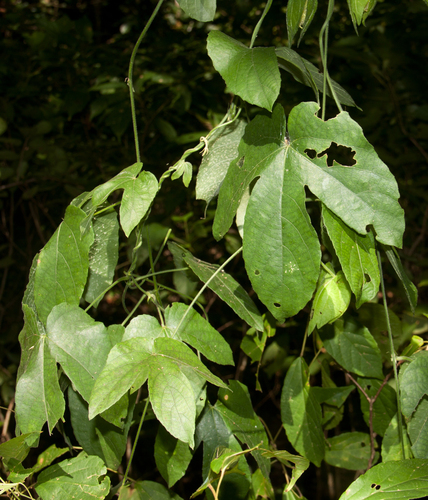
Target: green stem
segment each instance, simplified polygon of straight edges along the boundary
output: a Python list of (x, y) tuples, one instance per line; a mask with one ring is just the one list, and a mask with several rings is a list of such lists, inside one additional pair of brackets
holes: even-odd
[(209, 284), (224, 268), (231, 261), (242, 251), (243, 247), (241, 246), (238, 250), (225, 261), (206, 282), (199, 291), (195, 297), (190, 304), (186, 311), (183, 315), (178, 325), (175, 330), (175, 332), (178, 332), (181, 325), (189, 312), (193, 307), (193, 306), (206, 288), (207, 288)]
[(329, 0), (327, 14), (325, 21), (320, 31), (319, 37), (319, 41), (320, 51), (323, 67), (323, 73), (324, 79), (323, 83), (322, 118), (323, 122), (325, 119), (326, 101), (326, 97), (327, 85), (328, 85), (332, 96), (340, 112), (344, 111), (343, 110), (337, 96), (332, 84), (331, 79), (328, 72), (327, 63), (328, 43), (328, 39), (329, 23), (333, 13), (334, 7), (334, 0)]
[(128, 75), (128, 83), (130, 90), (130, 97), (132, 120), (134, 134), (134, 138), (136, 151), (136, 157), (138, 164), (141, 160), (139, 146), (138, 132), (136, 116), (134, 93), (133, 78), (133, 72), (134, 64), (137, 52), (142, 40), (147, 32), (158, 12), (164, 0), (159, 0), (153, 12), (136, 43), (131, 56), (130, 61)]
[(134, 442), (130, 457), (128, 463), (122, 482), (122, 487), (125, 485), (133, 458), (136, 448), (138, 440), (145, 417), (147, 410), (149, 402), (149, 397), (147, 397), (146, 404), (144, 408), (143, 414), (142, 414), (137, 432)]
[(391, 356), (391, 360), (393, 365), (394, 375), (396, 386), (397, 412), (398, 430), (403, 459), (406, 459), (403, 432), (403, 426), (401, 409), (400, 390), (397, 366), (397, 359), (394, 346), (389, 314), (388, 310), (382, 267), (381, 255), (379, 250), (377, 250), (377, 254), (380, 277), (381, 288), (383, 299), (384, 310), (387, 327)]
[(253, 32), (250, 45), (250, 49), (254, 47), (253, 46), (257, 37), (259, 31), (264, 19), (268, 12), (272, 4), (272, 0), (268, 0), (265, 7), (261, 17), (258, 22)]

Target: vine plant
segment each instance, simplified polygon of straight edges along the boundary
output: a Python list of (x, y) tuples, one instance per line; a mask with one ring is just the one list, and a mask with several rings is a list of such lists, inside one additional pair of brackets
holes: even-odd
[[(118, 494), (120, 499), (181, 498), (160, 483), (129, 480), (129, 470), (145, 418), (155, 418), (160, 423), (154, 451), (157, 468), (170, 489), (184, 475), (196, 448), (203, 444), (202, 481), (192, 497), (202, 494), (216, 498), (304, 498), (296, 482), (310, 465), (327, 464), (365, 472), (348, 487), (340, 499), (408, 499), (428, 496), (428, 429), (426, 425), (428, 357), (420, 337), (401, 334), (400, 320), (388, 310), (382, 274), (382, 255), (390, 261), (403, 285), (412, 309), (416, 304), (416, 290), (403, 271), (396, 249), (401, 247), (405, 221), (396, 181), (344, 107), (356, 106), (351, 96), (329, 77), (327, 68), (328, 30), (335, 3), (331, 0), (319, 37), (323, 73), (290, 46), (300, 29), (300, 40), (317, 12), (317, 0), (290, 0), (287, 9), (288, 47), (257, 47), (257, 35), (273, 1), (268, 0), (248, 47), (215, 29), (209, 33), (206, 50), (234, 98), (222, 121), (158, 179), (141, 164), (133, 89), (133, 64), (140, 43), (161, 5), (160, 0), (132, 54), (128, 75), (137, 161), (107, 182), (73, 200), (55, 234), (34, 259), (23, 303), (25, 326), (20, 335), (22, 354), (16, 390), (17, 437), (0, 446), (0, 454), (10, 472), (7, 483), (0, 484), (0, 491), (14, 497), (31, 497), (28, 479), (36, 476), (35, 490), (41, 499), (101, 499)], [(199, 297), (208, 286), (250, 327), (241, 344), (244, 354), (259, 363), (276, 326), (299, 313), (312, 300), (300, 356), (288, 367), (281, 394), (281, 421), (289, 442), (288, 449), (278, 450), (273, 436), (254, 412), (247, 386), (235, 379), (226, 383), (207, 368), (200, 357), (221, 365), (234, 365), (231, 346), (197, 309)], [(138, 250), (149, 237), (148, 223), (151, 207), (166, 178), (182, 179), (187, 188), (194, 170), (187, 157), (199, 150), (203, 155), (196, 182), (196, 196), (208, 204), (218, 196), (212, 232), (219, 241), (236, 222), (243, 245), (220, 266), (204, 262), (166, 236), (155, 257), (149, 247), (150, 273), (138, 275)], [(122, 323), (106, 326), (89, 315), (119, 280), (141, 292), (141, 298)], [(155, 270), (167, 244), (178, 273), (204, 283), (187, 306), (184, 300), (164, 307), (161, 275), (169, 270)], [(67, 414), (80, 449), (51, 447), (42, 452), (32, 469), (21, 465), (32, 447), (38, 447), (41, 429), (61, 428)], [(314, 89), (315, 101), (299, 103), (286, 118), (283, 107), (277, 103), (281, 82), (281, 72)], [(336, 429), (343, 416), (344, 403), (354, 389), (360, 393), (362, 412), (370, 432), (343, 432), (331, 438), (328, 431)], [(212, 21), (216, 12), (216, 0), (178, 0), (182, 9), (199, 22)], [(135, 242), (130, 267), (118, 281), (112, 281), (118, 261), (119, 229)], [(228, 263), (240, 258), (265, 313), (261, 313), (248, 293), (227, 271)], [(355, 28), (366, 20), (376, 1), (348, 1)], [(131, 424), (142, 413), (126, 470), (120, 476), (114, 475), (122, 461)], [(285, 477), (281, 492), (270, 483), (271, 462), (281, 462)], [(350, 151), (348, 165), (329, 160), (333, 145)], [(326, 96), (334, 98), (339, 114), (326, 120)], [(158, 315), (136, 314), (144, 300), (154, 303)], [(330, 374), (334, 366), (345, 372), (345, 385), (338, 387)], [(251, 120), (242, 119), (244, 103), (259, 109)], [(219, 387), (215, 404), (207, 399), (207, 383)], [(320, 206), (319, 222), (306, 211), (310, 202)], [(109, 203), (111, 193), (124, 190), (120, 203)], [(310, 375), (321, 370), (321, 386), (314, 386)], [(311, 361), (307, 343), (311, 336), (316, 351)], [(321, 244), (330, 257), (329, 263), (322, 260)], [(385, 345), (381, 331), (387, 331), (389, 342)], [(71, 450), (72, 458), (56, 461)], [(376, 301), (381, 286), (383, 306)]]

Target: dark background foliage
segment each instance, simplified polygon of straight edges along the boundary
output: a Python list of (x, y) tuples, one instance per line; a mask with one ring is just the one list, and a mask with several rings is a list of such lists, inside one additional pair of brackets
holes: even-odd
[[(31, 1), (5, 0), (0, 1), (0, 130), (0, 302), (0, 414), (4, 440), (13, 435), (12, 423), (4, 422), (7, 407), (13, 403), (15, 377), (20, 353), (17, 338), (23, 322), (20, 305), (32, 259), (54, 232), (72, 198), (106, 180), (135, 161), (128, 90), (125, 80), (132, 49), (155, 4), (148, 0)], [(380, 3), (356, 36), (344, 1), (337, 5), (330, 32), (329, 65), (331, 76), (350, 92), (361, 110), (347, 110), (362, 126), (367, 137), (398, 180), (407, 226), (401, 257), (410, 276), (419, 287), (421, 311), (427, 303), (428, 263), (426, 231), (428, 222), (428, 64), (428, 10), (421, 0), (407, 1), (389, 0)], [(135, 68), (135, 92), (141, 152), (145, 168), (158, 176), (221, 119), (231, 99), (206, 53), (206, 35), (216, 27), (247, 44), (261, 12), (262, 2), (254, 0), (220, 1), (217, 19), (207, 25), (188, 19), (175, 2), (167, 0), (138, 52)], [(194, 198), (194, 181), (186, 191), (180, 182), (167, 181), (152, 213), (152, 220), (173, 228), (174, 238), (205, 260), (220, 263), (238, 242), (232, 231), (224, 242), (218, 243), (209, 234), (210, 209), (203, 220), (205, 206)], [(276, 432), (282, 424), (269, 416), (277, 413), (278, 397), (288, 357), (299, 344), (303, 331), (298, 318), (277, 333), (276, 362), (260, 374), (265, 393), (252, 392), (254, 407)], [(203, 298), (213, 324), (222, 331), (238, 353), (242, 326), (212, 293)], [(275, 1), (257, 40), (257, 45), (286, 45), (285, 3)], [(326, 7), (322, 1), (316, 18), (298, 49), (303, 56), (320, 66), (317, 36)], [(287, 112), (301, 100), (313, 100), (312, 92), (284, 75), (280, 100)], [(124, 314), (118, 293), (110, 293), (96, 312), (108, 323), (122, 321)], [(333, 491), (343, 491), (354, 475), (343, 470), (325, 490), (305, 494), (312, 498), (332, 498)], [(400, 315), (407, 309), (405, 299), (393, 276), (386, 276), (390, 305)], [(153, 453), (144, 453), (134, 463), (133, 476), (158, 480), (155, 464), (146, 461)], [(243, 379), (254, 387), (254, 370), (246, 366), (247, 361), (241, 353), (235, 373), (222, 374)], [(187, 498), (201, 479), (190, 472), (187, 483), (180, 483), (177, 492)], [(330, 468), (317, 471), (321, 485), (331, 473)], [(143, 432), (150, 445), (151, 422)], [(201, 157), (193, 154), (192, 161), (196, 169)], [(123, 263), (128, 249), (122, 247)]]

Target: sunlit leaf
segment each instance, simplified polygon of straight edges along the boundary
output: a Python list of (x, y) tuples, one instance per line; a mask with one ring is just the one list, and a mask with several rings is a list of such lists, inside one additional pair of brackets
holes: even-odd
[(274, 47), (261, 47), (249, 48), (232, 38), (219, 31), (214, 30), (209, 32), (207, 44), (208, 53), (212, 60), (215, 68), (225, 80), (229, 90), (249, 103), (271, 110), (280, 90), (281, 79), (276, 58)]

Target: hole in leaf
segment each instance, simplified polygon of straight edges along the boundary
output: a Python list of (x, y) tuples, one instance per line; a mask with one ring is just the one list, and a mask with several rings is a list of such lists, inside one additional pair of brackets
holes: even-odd
[(370, 283), (371, 281), (371, 277), (366, 273), (364, 273), (364, 278), (366, 283)]
[(375, 489), (378, 490), (382, 487), (380, 485), (376, 485)]
[(312, 149), (307, 149), (303, 152), (305, 152), (309, 158), (314, 159), (316, 156), (316, 151)]
[(376, 484), (374, 482), (372, 485), (371, 483), (371, 488), (375, 488)]
[(342, 166), (352, 166), (356, 164), (356, 160), (354, 158), (355, 152), (349, 147), (343, 146), (336, 143), (332, 141), (330, 147), (318, 154), (317, 157), (320, 158), (327, 154), (327, 165), (330, 167), (334, 165), (334, 162)]
[(276, 308), (280, 308), (282, 306), (280, 304), (275, 302), (274, 305)]
[(245, 158), (245, 156), (242, 156), (237, 162), (236, 164), (238, 168), (241, 168), (243, 166)]
[(260, 275), (260, 271), (259, 270), (255, 270), (254, 273), (256, 276)]
[(362, 448), (366, 446), (367, 445), (363, 442), (360, 443)]

